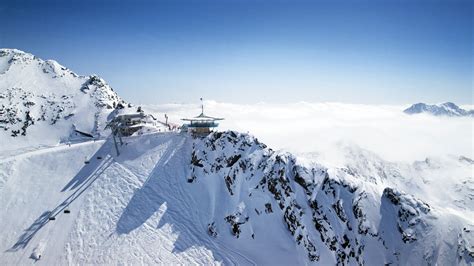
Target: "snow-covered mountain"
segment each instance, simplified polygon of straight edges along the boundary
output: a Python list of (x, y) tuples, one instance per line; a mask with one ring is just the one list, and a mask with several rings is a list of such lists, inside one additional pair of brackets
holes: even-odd
[(451, 102), (447, 102), (445, 103), (433, 105), (429, 105), (424, 103), (417, 103), (404, 110), (405, 113), (410, 114), (414, 114), (425, 113), (436, 116), (474, 116), (474, 110), (465, 110), (461, 108), (455, 104)]
[[(45, 61), (25, 52), (13, 49), (0, 49), (0, 134), (3, 139), (9, 139), (8, 143), (12, 148), (24, 144), (30, 145), (45, 144), (52, 144), (69, 139), (74, 129), (95, 135), (101, 135), (108, 117), (114, 110), (125, 107), (125, 103), (104, 80), (95, 75), (87, 76), (80, 76), (63, 66), (52, 60)], [(10, 136), (20, 139), (7, 138)]]
[[(3, 49), (1, 53), (0, 98), (3, 128), (0, 149), (0, 264), (4, 265), (45, 264), (199, 264), (330, 265), (334, 264), (457, 265), (472, 265), (474, 261), (474, 189), (472, 158), (451, 156), (408, 163), (389, 162), (370, 152), (355, 146), (345, 146), (338, 150), (345, 163), (339, 166), (327, 165), (316, 158), (298, 157), (286, 152), (273, 150), (251, 135), (233, 131), (215, 132), (204, 138), (195, 138), (187, 133), (159, 132), (125, 138), (118, 157), (112, 140), (103, 129), (106, 120), (126, 105), (102, 79), (95, 76), (85, 77), (76, 75), (53, 61), (43, 61), (20, 51)], [(82, 139), (68, 145), (73, 128), (101, 135), (97, 141)]]
[[(149, 264), (156, 263), (176, 264), (183, 263), (213, 264), (217, 262), (243, 264), (377, 264), (412, 264), (471, 265), (474, 259), (473, 238), (474, 184), (472, 180), (472, 162), (457, 158), (447, 161), (426, 160), (407, 166), (386, 162), (372, 154), (358, 149), (348, 149), (346, 155), (355, 159), (345, 167), (334, 168), (301, 160), (290, 154), (274, 151), (249, 135), (229, 131), (214, 133), (203, 139), (173, 132), (152, 134), (127, 138), (120, 156), (116, 156), (111, 139), (55, 147), (3, 159), (0, 163), (0, 203), (3, 207), (0, 214), (2, 262), (8, 264), (27, 264), (42, 254), (38, 264), (99, 264), (116, 262)], [(454, 164), (459, 171), (452, 173), (450, 164)], [(446, 172), (454, 176), (441, 180)], [(435, 188), (439, 185), (445, 193), (439, 193)], [(84, 165), (84, 156), (90, 162)], [(66, 208), (72, 213), (63, 213)], [(53, 215), (57, 220), (48, 220)]]

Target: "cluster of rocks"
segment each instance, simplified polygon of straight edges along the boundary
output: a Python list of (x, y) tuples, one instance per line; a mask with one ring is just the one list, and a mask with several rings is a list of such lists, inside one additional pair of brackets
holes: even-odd
[[(193, 183), (201, 179), (203, 183), (210, 178), (222, 178), (222, 182), (230, 197), (235, 197), (237, 202), (251, 200), (252, 194), (259, 193), (269, 196), (271, 200), (263, 203), (253, 211), (258, 215), (253, 218), (241, 209), (225, 214), (222, 218), (228, 225), (228, 232), (237, 238), (241, 237), (243, 232), (250, 232), (253, 239), (256, 233), (252, 228), (252, 219), (257, 219), (262, 215), (273, 215), (280, 216), (285, 226), (297, 245), (306, 251), (309, 261), (319, 261), (323, 248), (332, 253), (337, 263), (342, 265), (353, 264), (365, 264), (364, 252), (369, 242), (376, 245), (381, 250), (386, 250), (388, 261), (397, 261), (401, 246), (393, 245), (393, 250), (389, 249), (386, 236), (375, 219), (388, 219), (394, 224), (395, 240), (402, 245), (408, 245), (419, 240), (430, 225), (432, 209), (428, 204), (410, 195), (388, 187), (376, 194), (367, 191), (367, 182), (374, 189), (391, 178), (397, 178), (400, 174), (392, 165), (384, 166), (378, 163), (364, 164), (373, 169), (376, 176), (363, 176), (365, 171), (356, 167), (348, 167), (329, 169), (316, 164), (309, 166), (300, 164), (293, 155), (274, 151), (251, 136), (231, 131), (211, 133), (208, 137), (194, 139), (192, 146), (188, 182)], [(208, 234), (218, 238), (219, 225), (213, 221), (208, 226)], [(244, 191), (249, 191), (248, 198), (241, 198)], [(469, 251), (459, 251), (463, 254), (470, 254)], [(371, 208), (381, 208), (376, 213)], [(243, 230), (247, 225), (249, 230)], [(383, 217), (374, 218), (379, 215)]]
[(11, 88), (0, 94), (0, 100), (1, 104), (0, 109), (0, 128), (6, 131), (9, 130), (14, 137), (19, 135), (26, 136), (28, 128), (38, 122), (45, 122), (53, 125), (61, 119), (67, 119), (72, 118), (75, 105), (70, 96), (64, 95), (59, 97), (53, 94), (49, 95), (36, 95), (21, 88)]

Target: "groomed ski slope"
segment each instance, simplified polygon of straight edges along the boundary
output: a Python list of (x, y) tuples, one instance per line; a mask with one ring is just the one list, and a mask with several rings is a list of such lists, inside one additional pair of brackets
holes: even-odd
[[(267, 228), (256, 229), (272, 233), (253, 241), (251, 246), (246, 246), (248, 239), (230, 237), (212, 238), (206, 234), (211, 204), (226, 204), (222, 202), (215, 202), (214, 193), (225, 190), (202, 183), (189, 184), (183, 176), (187, 175), (190, 151), (190, 136), (173, 133), (163, 133), (127, 139), (120, 156), (116, 158), (112, 140), (84, 143), (59, 148), (51, 148), (46, 152), (33, 152), (0, 162), (1, 175), (0, 202), (3, 210), (0, 214), (1, 242), (1, 264), (30, 264), (45, 265), (74, 263), (93, 264), (118, 262), (125, 263), (138, 263), (187, 264), (191, 263), (210, 264), (221, 262), (228, 264), (248, 264), (263, 263), (292, 264), (305, 257), (299, 255), (294, 246), (286, 244), (293, 241), (282, 223), (269, 222)], [(36, 251), (43, 256), (37, 261), (29, 257)], [(47, 220), (52, 210), (56, 220), (52, 221)], [(62, 213), (67, 204), (70, 214)], [(85, 158), (91, 159), (89, 164), (84, 164)], [(234, 250), (245, 250), (244, 255)]]

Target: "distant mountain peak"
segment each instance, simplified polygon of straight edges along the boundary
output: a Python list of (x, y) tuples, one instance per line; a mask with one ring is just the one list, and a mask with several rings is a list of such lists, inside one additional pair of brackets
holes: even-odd
[(466, 110), (461, 108), (455, 104), (451, 102), (446, 102), (444, 103), (431, 105), (423, 103), (417, 103), (404, 110), (404, 113), (412, 115), (417, 114), (424, 113), (436, 116), (448, 116), (453, 117), (470, 116), (474, 116), (474, 110)]

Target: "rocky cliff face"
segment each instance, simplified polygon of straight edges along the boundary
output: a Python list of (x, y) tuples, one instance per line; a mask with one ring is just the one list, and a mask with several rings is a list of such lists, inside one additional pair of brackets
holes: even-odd
[[(302, 165), (292, 154), (275, 152), (251, 136), (230, 131), (221, 133), (216, 132), (203, 139), (194, 140), (191, 158), (189, 183), (219, 178), (224, 182), (226, 191), (235, 201), (234, 212), (221, 214), (218, 218), (226, 221), (219, 227), (219, 220), (210, 221), (208, 231), (214, 238), (222, 234), (232, 234), (236, 239), (247, 233), (252, 238), (264, 237), (252, 229), (262, 216), (275, 215), (274, 219), (281, 221), (287, 229), (295, 244), (305, 251), (308, 261), (318, 262), (322, 256), (333, 256), (336, 262), (343, 265), (349, 264), (382, 263), (404, 264), (408, 262), (423, 264), (435, 264), (440, 259), (426, 254), (435, 252), (443, 245), (428, 247), (424, 245), (428, 242), (435, 241), (432, 237), (443, 230), (437, 220), (441, 219), (431, 206), (420, 199), (391, 187), (384, 187), (388, 182), (382, 181), (388, 177), (382, 166), (375, 169), (371, 177), (355, 168), (328, 169), (320, 165)], [(462, 254), (468, 254), (457, 260), (455, 249), (450, 255), (449, 261), (472, 261), (472, 248), (461, 241), (459, 249)], [(422, 249), (426, 256), (412, 257)], [(455, 228), (461, 234), (467, 232), (461, 228)], [(253, 212), (258, 215), (248, 215)]]

